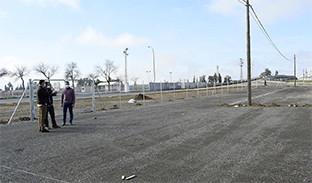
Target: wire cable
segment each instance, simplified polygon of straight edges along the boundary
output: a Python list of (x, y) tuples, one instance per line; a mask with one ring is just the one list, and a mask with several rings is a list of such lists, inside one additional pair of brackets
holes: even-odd
[[(246, 4), (245, 3), (247, 2), (245, 0), (243, 0), (244, 2), (241, 1), (241, 0), (238, 0), (238, 2), (239, 2), (244, 5), (246, 6)], [(244, 3), (245, 2), (245, 3)]]
[(257, 24), (260, 28), (267, 38), (268, 40), (271, 44), (282, 57), (289, 61), (293, 61), (292, 60), (286, 57), (278, 48), (271, 38), (261, 22), (255, 11), (251, 5), (249, 5), (253, 13), (253, 17), (255, 20)]

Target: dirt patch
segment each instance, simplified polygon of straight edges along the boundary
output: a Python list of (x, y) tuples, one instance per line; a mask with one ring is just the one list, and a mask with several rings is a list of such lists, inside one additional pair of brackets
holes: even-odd
[(275, 103), (272, 103), (266, 106), (264, 107), (279, 107), (281, 106)]
[(137, 100), (144, 100), (142, 99), (146, 100), (150, 100), (154, 99), (150, 97), (142, 94), (139, 94), (135, 96), (134, 99)]
[(225, 104), (216, 105), (219, 107), (312, 107), (312, 105), (310, 104), (306, 104), (300, 105), (296, 103), (292, 103), (288, 105), (281, 105), (274, 103), (273, 103), (266, 105), (258, 103), (259, 104), (254, 104), (247, 106), (248, 105), (238, 104), (234, 104), (232, 105), (224, 103)]

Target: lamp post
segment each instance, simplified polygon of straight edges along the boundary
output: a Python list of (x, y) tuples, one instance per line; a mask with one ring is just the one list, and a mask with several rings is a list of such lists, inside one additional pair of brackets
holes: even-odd
[(128, 76), (127, 73), (127, 60), (128, 52), (128, 48), (126, 48), (123, 52), (125, 56), (125, 90), (124, 88), (125, 92), (129, 92)]
[(152, 46), (149, 46), (147, 47), (152, 49), (153, 57), (153, 67), (154, 81), (154, 90), (156, 90), (155, 85), (156, 78), (155, 65), (155, 55), (154, 50)]
[(170, 82), (172, 82), (172, 72), (169, 72), (170, 78)]

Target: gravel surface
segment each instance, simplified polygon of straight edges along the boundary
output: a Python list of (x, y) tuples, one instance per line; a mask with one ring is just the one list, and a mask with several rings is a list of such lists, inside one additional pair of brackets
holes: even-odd
[[(1, 138), (0, 143), (1, 170), (0, 177), (0, 182), (125, 182), (120, 177), (136, 175), (130, 182), (312, 182), (312, 107), (216, 107), (220, 103), (244, 103), (246, 92), (240, 92), (226, 93), (205, 97), (172, 102), (132, 109), (116, 110), (74, 115), (74, 126), (66, 126), (59, 129), (53, 129), (48, 133), (39, 133), (37, 122), (14, 123), (10, 125), (0, 125)], [(288, 88), (282, 89), (264, 88), (253, 90), (253, 102), (265, 104), (275, 103), (284, 105), (294, 103), (301, 104), (312, 104), (312, 88)], [(62, 120), (58, 116), (57, 120), (60, 125)]]

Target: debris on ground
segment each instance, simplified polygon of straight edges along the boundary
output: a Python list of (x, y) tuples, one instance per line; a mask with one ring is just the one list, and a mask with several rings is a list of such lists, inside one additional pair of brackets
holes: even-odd
[(233, 107), (229, 104), (224, 103), (222, 104), (216, 105), (219, 107)]
[(298, 104), (296, 103), (291, 103), (291, 104), (287, 106), (289, 107), (298, 107)]
[(131, 99), (127, 102), (130, 103), (136, 103), (137, 101), (135, 99)]
[(147, 100), (152, 100), (152, 98), (142, 94), (139, 94), (135, 96), (134, 99), (137, 100), (144, 100), (142, 99)]
[(256, 104), (249, 105), (249, 106), (241, 104), (231, 104), (233, 105), (224, 103), (222, 104), (216, 105), (219, 107), (236, 107), (234, 108), (241, 107), (312, 107), (312, 105), (310, 104), (306, 104), (300, 105), (296, 103), (292, 103), (288, 105), (281, 105), (274, 103), (273, 103), (266, 105), (258, 103)]
[(114, 106), (109, 109), (119, 109), (117, 105), (112, 105)]
[(266, 106), (267, 107), (279, 107), (281, 106), (275, 103), (272, 103)]
[(19, 120), (22, 121), (30, 121), (30, 117), (19, 117)]
[(126, 178), (125, 179), (125, 180), (129, 180), (135, 178), (136, 176), (137, 175), (132, 175)]
[(133, 175), (126, 177), (123, 175), (121, 177), (122, 180), (130, 180), (136, 177), (136, 175)]
[(251, 105), (249, 106), (252, 107), (265, 107), (265, 105), (258, 103), (257, 104)]

